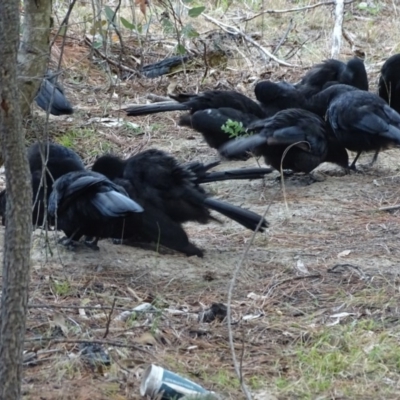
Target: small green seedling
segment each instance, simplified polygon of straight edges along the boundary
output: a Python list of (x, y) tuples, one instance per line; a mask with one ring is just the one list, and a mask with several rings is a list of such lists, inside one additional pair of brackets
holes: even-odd
[(242, 122), (239, 122), (228, 119), (226, 123), (221, 127), (222, 130), (229, 135), (229, 137), (233, 139), (239, 137), (245, 137), (250, 135), (248, 134), (247, 134)]

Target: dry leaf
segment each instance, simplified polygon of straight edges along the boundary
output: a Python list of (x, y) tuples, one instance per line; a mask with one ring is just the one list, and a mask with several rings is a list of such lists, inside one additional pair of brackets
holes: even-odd
[(156, 345), (157, 343), (156, 339), (154, 337), (151, 333), (147, 332), (146, 332), (140, 336), (139, 337), (134, 339), (134, 342), (145, 345)]
[(310, 274), (309, 273), (308, 269), (307, 269), (302, 261), (302, 260), (299, 259), (296, 264), (296, 269), (303, 274), (308, 275), (306, 274)]
[(61, 330), (66, 337), (68, 333), (68, 328), (66, 324), (65, 319), (62, 314), (56, 312), (53, 317), (53, 324), (61, 329)]
[(135, 3), (137, 6), (138, 4), (140, 9), (144, 16), (145, 14), (146, 16), (146, 11), (148, 3), (148, 1), (146, 0), (135, 0)]
[(338, 258), (343, 257), (344, 257), (348, 256), (351, 252), (351, 250), (345, 250), (341, 252), (337, 255)]

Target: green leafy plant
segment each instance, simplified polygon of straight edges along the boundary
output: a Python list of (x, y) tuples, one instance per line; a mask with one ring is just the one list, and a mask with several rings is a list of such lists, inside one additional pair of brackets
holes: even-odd
[(230, 138), (245, 137), (249, 136), (249, 134), (247, 134), (242, 122), (234, 121), (230, 119), (227, 120), (227, 121), (221, 128), (224, 132), (228, 134)]

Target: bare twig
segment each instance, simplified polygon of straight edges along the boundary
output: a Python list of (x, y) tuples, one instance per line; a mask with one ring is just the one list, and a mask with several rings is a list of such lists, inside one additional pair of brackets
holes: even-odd
[[(69, 6), (66, 14), (58, 29), (56, 34), (55, 34), (53, 39), (50, 44), (50, 48), (53, 46), (58, 36), (64, 28), (63, 37), (66, 38), (66, 33), (70, 16), (75, 5), (77, 0), (72, 0), (72, 1)], [(62, 59), (62, 55), (61, 54), (60, 59), (61, 60)], [(63, 45), (64, 47), (64, 42)]]
[(335, 15), (335, 24), (332, 37), (332, 43), (331, 58), (337, 59), (339, 55), (341, 46), (342, 32), (344, 9), (344, 0), (336, 0)]
[[(260, 228), (262, 221), (262, 219), (253, 233), (249, 242), (246, 247), (244, 252), (235, 269), (230, 283), (228, 291), (227, 308), (227, 322), (229, 341), (235, 372), (239, 379), (241, 384), (242, 389), (245, 395), (247, 400), (251, 400), (252, 398), (251, 394), (246, 384), (244, 383), (241, 371), (241, 368), (237, 361), (233, 339), (232, 325), (231, 312), (231, 304), (233, 292), (234, 287), (236, 282), (237, 276), (240, 270), (243, 265), (253, 243), (256, 235)], [(277, 190), (271, 199), (262, 217), (265, 218), (279, 190)], [(243, 350), (244, 353), (244, 347)]]
[(385, 206), (377, 208), (373, 208), (357, 210), (357, 212), (369, 212), (386, 211), (390, 211), (400, 209), (400, 204), (396, 204), (398, 205), (389, 206)]
[[(247, 18), (246, 18), (241, 21), (246, 22), (252, 20), (256, 18), (265, 14), (276, 14), (289, 13), (294, 12), (305, 11), (316, 8), (321, 6), (325, 6), (332, 5), (336, 4), (336, 1), (329, 1), (325, 2), (320, 2), (315, 4), (302, 7), (298, 7), (289, 9), (275, 10), (265, 10), (259, 13)], [(356, 0), (350, 0), (343, 3), (346, 4), (350, 4), (354, 2)]]
[(359, 267), (358, 266), (346, 263), (347, 264), (337, 264), (327, 270), (327, 272), (334, 273), (341, 273), (343, 272), (339, 270), (342, 269), (352, 270), (355, 271), (360, 278), (366, 280), (368, 277), (363, 270)]
[[(105, 310), (110, 310), (114, 309), (116, 311), (133, 311), (133, 308), (126, 308), (106, 306), (72, 306), (54, 305), (46, 304), (40, 305), (36, 304), (32, 304), (27, 306), (29, 307), (27, 308), (59, 309), (75, 309), (80, 310), (78, 309), (87, 310), (96, 310), (100, 311)], [(134, 311), (139, 313), (143, 312), (148, 313), (151, 313), (155, 311), (149, 310), (144, 311), (140, 310)]]
[(264, 57), (269, 58), (273, 60), (279, 64), (289, 67), (297, 67), (297, 65), (290, 64), (285, 61), (279, 59), (274, 55), (262, 46), (252, 38), (239, 29), (235, 27), (230, 26), (219, 21), (211, 17), (206, 14), (201, 15), (207, 20), (219, 27), (226, 32), (235, 35), (242, 37), (246, 41), (251, 44), (255, 47), (262, 53)]
[(114, 297), (112, 307), (108, 315), (107, 320), (105, 332), (103, 338), (103, 339), (107, 339), (106, 338), (109, 332), (109, 326), (110, 328), (112, 314), (114, 310), (116, 302), (116, 297)]
[(131, 344), (127, 344), (120, 342), (104, 340), (92, 339), (63, 339), (55, 339), (51, 337), (39, 337), (26, 339), (25, 338), (25, 342), (34, 342), (47, 341), (53, 343), (81, 344), (87, 344), (85, 343), (96, 344), (107, 345), (117, 347), (134, 349), (140, 351), (144, 352), (152, 356), (154, 355), (145, 349), (139, 346)]
[(293, 19), (291, 18), (289, 22), (289, 23), (288, 27), (284, 34), (275, 48), (272, 53), (274, 55), (276, 55), (278, 51), (282, 45), (286, 40), (293, 26)]
[(150, 93), (146, 95), (146, 98), (154, 102), (158, 102), (171, 101), (171, 98), (170, 98), (166, 96), (162, 96)]
[(321, 274), (308, 274), (310, 275), (305, 275), (292, 277), (278, 282), (269, 288), (267, 292), (266, 291), (265, 296), (269, 296), (274, 289), (284, 284), (292, 281), (306, 279), (321, 278)]
[(85, 42), (90, 46), (92, 47), (93, 51), (97, 54), (102, 58), (111, 64), (123, 70), (131, 73), (135, 75), (138, 75), (138, 71), (132, 69), (125, 66), (118, 62), (111, 59), (104, 54), (99, 50), (92, 46), (92, 42), (90, 38), (87, 35), (85, 38)]
[(118, 37), (121, 47), (122, 52), (121, 53), (120, 55), (125, 52), (125, 47), (121, 34), (115, 21), (116, 17), (117, 14), (120, 9), (121, 5), (121, 0), (118, 0), (118, 3), (113, 15), (112, 19), (109, 24), (109, 26), (112, 25)]
[(302, 143), (306, 143), (309, 147), (311, 147), (309, 142), (305, 141), (301, 141), (292, 144), (286, 148), (282, 156), (280, 166), (280, 171), (282, 188), (285, 206), (286, 206), (286, 210), (289, 211), (286, 194), (286, 189), (284, 181), (283, 166), (283, 162), (287, 154), (291, 148), (298, 145)]

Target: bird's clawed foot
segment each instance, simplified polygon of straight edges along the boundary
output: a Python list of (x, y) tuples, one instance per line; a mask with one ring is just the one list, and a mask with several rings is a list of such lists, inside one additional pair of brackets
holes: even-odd
[(97, 244), (99, 239), (96, 237), (85, 237), (84, 243), (85, 245), (93, 250), (98, 251), (100, 250), (99, 246)]
[(59, 239), (58, 243), (66, 248), (67, 250), (72, 251), (76, 251), (77, 246), (77, 242), (74, 241), (68, 237), (64, 237), (60, 239)]
[[(283, 170), (283, 177), (286, 178), (293, 177), (295, 175), (294, 171), (287, 169), (285, 170)], [(280, 174), (276, 179), (277, 182), (281, 182), (282, 180), (282, 175)]]
[(306, 184), (310, 185), (314, 183), (321, 182), (322, 182), (326, 180), (326, 176), (323, 173), (319, 172), (311, 172), (305, 176), (306, 180)]

